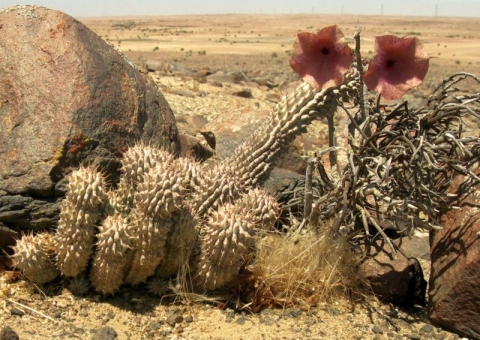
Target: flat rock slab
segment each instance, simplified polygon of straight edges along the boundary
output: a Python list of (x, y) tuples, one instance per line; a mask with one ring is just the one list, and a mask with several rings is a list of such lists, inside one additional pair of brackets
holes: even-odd
[(128, 146), (138, 141), (165, 147), (174, 153), (180, 150), (180, 142), (173, 114), (170, 107), (152, 79), (139, 71), (123, 54), (107, 43), (79, 21), (61, 12), (37, 6), (16, 6), (0, 10), (0, 223), (15, 230), (53, 228), (58, 217), (59, 202), (64, 194), (64, 177), (74, 168), (82, 164), (96, 164), (113, 183), (118, 176), (119, 158)]

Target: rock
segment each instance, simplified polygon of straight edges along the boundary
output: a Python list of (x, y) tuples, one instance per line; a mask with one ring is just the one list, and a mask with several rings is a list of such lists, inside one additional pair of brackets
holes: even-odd
[[(441, 216), (442, 230), (431, 233), (431, 274), (429, 284), (429, 293), (428, 314), (431, 321), (437, 324), (471, 338), (480, 339), (480, 226), (480, 185), (476, 185), (468, 191), (463, 184), (465, 179), (459, 175), (452, 183), (449, 192), (459, 194), (461, 199), (454, 203), (460, 209), (452, 209)], [(478, 169), (475, 174), (479, 175), (480, 171)]]
[(270, 92), (265, 95), (265, 99), (272, 102), (276, 103), (280, 101), (282, 97), (282, 95), (280, 93), (276, 92)]
[(65, 184), (64, 177), (73, 169), (84, 163), (93, 164), (99, 167), (112, 182), (118, 178), (119, 158), (127, 146), (139, 141), (167, 147), (174, 152), (178, 152), (180, 147), (178, 134), (173, 114), (168, 104), (152, 79), (139, 72), (126, 57), (77, 20), (61, 12), (37, 6), (16, 6), (0, 10), (0, 51), (0, 160), (0, 223), (13, 230), (53, 228), (58, 219), (59, 207)]
[(168, 65), (166, 65), (160, 61), (154, 60), (147, 60), (144, 65), (148, 72), (163, 71), (167, 69), (168, 67)]
[(184, 322), (182, 321), (184, 320), (182, 315), (178, 315), (172, 314), (173, 315), (169, 315), (166, 320), (166, 323), (172, 327), (173, 327), (177, 324)]
[(380, 326), (374, 325), (372, 328), (372, 332), (376, 334), (383, 334), (385, 332)]
[(8, 228), (0, 222), (0, 248), (6, 249), (6, 248), (10, 246), (15, 245), (15, 239), (21, 238), (20, 237), (20, 233), (17, 232), (9, 228)]
[(211, 82), (230, 83), (234, 83), (238, 84), (243, 81), (245, 82), (249, 82), (250, 81), (248, 77), (241, 71), (230, 71), (232, 72), (217, 71), (217, 72), (210, 74), (207, 75), (206, 78), (209, 83)]
[(214, 85), (219, 83), (221, 84), (225, 82), (232, 82), (231, 78), (223, 71), (217, 71), (217, 72), (210, 74), (206, 76), (207, 82), (211, 84), (214, 86), (218, 86), (219, 85)]
[(240, 83), (243, 81), (244, 82), (249, 82), (250, 80), (245, 74), (243, 71), (232, 71), (228, 73), (228, 75), (233, 83), (239, 84)]
[(197, 160), (198, 161), (202, 162), (208, 159), (213, 156), (214, 150), (209, 147), (207, 143), (203, 143), (195, 137), (184, 134), (180, 134), (180, 144), (181, 146), (180, 151), (180, 155), (184, 157), (189, 157)]
[(21, 310), (18, 308), (12, 306), (12, 307), (9, 308), (10, 313), (13, 315), (17, 316), (21, 316), (25, 315), (25, 312), (22, 310)]
[(18, 340), (19, 338), (18, 334), (11, 328), (8, 326), (4, 326), (0, 331), (0, 340)]
[(235, 92), (233, 92), (232, 95), (244, 98), (253, 98), (253, 95), (251, 89), (247, 88), (249, 89), (245, 89)]
[(107, 326), (100, 328), (97, 332), (97, 333), (92, 336), (91, 340), (113, 340), (117, 338), (118, 336), (117, 332), (111, 327)]
[(175, 94), (186, 97), (194, 98), (195, 96), (195, 94), (191, 91), (184, 89), (178, 89), (174, 91)]
[(408, 307), (412, 307), (416, 304), (421, 306), (425, 306), (426, 290), (427, 283), (424, 279), (422, 268), (416, 258), (406, 257), (400, 252), (396, 252), (396, 259), (393, 259), (390, 249), (383, 240), (379, 239), (374, 241), (368, 246), (362, 244), (362, 252), (366, 254), (359, 264), (359, 274), (369, 282), (371, 287), (372, 292), (385, 302), (391, 302)]
[(251, 81), (249, 82), (241, 81), (243, 82), (240, 82), (241, 85), (246, 87), (255, 88), (259, 88), (259, 84), (256, 82)]

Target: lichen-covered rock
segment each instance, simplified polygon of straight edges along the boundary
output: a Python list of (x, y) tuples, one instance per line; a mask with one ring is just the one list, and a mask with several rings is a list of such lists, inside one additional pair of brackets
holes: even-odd
[(81, 167), (69, 176), (68, 193), (62, 205), (62, 209), (57, 231), (54, 236), (57, 253), (57, 264), (63, 276), (68, 276), (75, 277), (85, 269), (92, 253), (96, 225), (101, 216), (102, 206), (106, 200), (105, 185), (103, 175), (93, 168), (87, 168)]
[(25, 235), (17, 241), (16, 245), (13, 247), (14, 253), (13, 257), (15, 266), (22, 271), (25, 277), (31, 281), (38, 284), (43, 284), (51, 281), (59, 276), (59, 272), (51, 260), (54, 253), (54, 249), (52, 236), (47, 233), (34, 235)]
[(64, 13), (38, 6), (16, 6), (0, 10), (0, 133), (0, 192), (4, 193), (0, 202), (0, 222), (11, 229), (45, 229), (54, 228), (58, 219), (61, 198), (65, 193), (62, 179), (82, 162), (99, 166), (113, 183), (118, 179), (119, 156), (128, 146), (138, 141), (164, 148), (174, 153), (180, 152), (180, 143), (172, 110), (152, 79), (139, 71), (126, 57), (79, 21)]

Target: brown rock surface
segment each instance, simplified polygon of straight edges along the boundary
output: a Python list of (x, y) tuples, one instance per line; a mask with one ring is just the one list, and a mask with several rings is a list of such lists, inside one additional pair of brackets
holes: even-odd
[[(370, 284), (372, 292), (383, 301), (388, 302), (392, 302), (412, 308), (414, 304), (425, 306), (425, 301), (426, 287), (427, 283), (424, 279), (423, 272), (419, 262), (416, 258), (410, 256), (408, 252), (407, 240), (403, 241), (402, 251), (396, 253), (396, 259), (393, 259), (390, 248), (383, 240), (377, 240), (367, 247), (365, 252), (367, 256), (363, 259), (359, 265), (359, 271), (361, 276), (368, 280)], [(399, 244), (399, 240), (394, 241), (394, 243)]]
[[(436, 232), (431, 235), (431, 259), (432, 263), (430, 281), (428, 312), (430, 319), (434, 322), (470, 338), (480, 339), (480, 211), (480, 186), (477, 185), (456, 204), (461, 209), (453, 209), (442, 216), (441, 223), (445, 229)], [(457, 177), (454, 181), (451, 188), (452, 192), (464, 192), (463, 177)]]
[(0, 10), (0, 222), (15, 230), (32, 228), (39, 229), (52, 228), (57, 218), (60, 198), (64, 192), (62, 179), (73, 168), (84, 162), (98, 165), (108, 175), (110, 180), (115, 180), (119, 157), (126, 146), (138, 140), (167, 147), (176, 153), (179, 149), (179, 140), (173, 114), (168, 104), (152, 79), (140, 73), (126, 57), (77, 20), (63, 13), (38, 6), (16, 6)]

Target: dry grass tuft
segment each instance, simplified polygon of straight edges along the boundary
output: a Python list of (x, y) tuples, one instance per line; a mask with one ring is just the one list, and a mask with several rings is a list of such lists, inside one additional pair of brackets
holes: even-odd
[(267, 236), (259, 240), (255, 262), (247, 268), (251, 273), (250, 286), (254, 287), (248, 294), (249, 308), (254, 312), (259, 310), (263, 307), (286, 307), (295, 306), (308, 309), (320, 302), (332, 302), (342, 299), (360, 296), (365, 287), (364, 283), (356, 273), (356, 258), (344, 237), (334, 238), (328, 230), (320, 235), (312, 232), (292, 237), (277, 235)]

